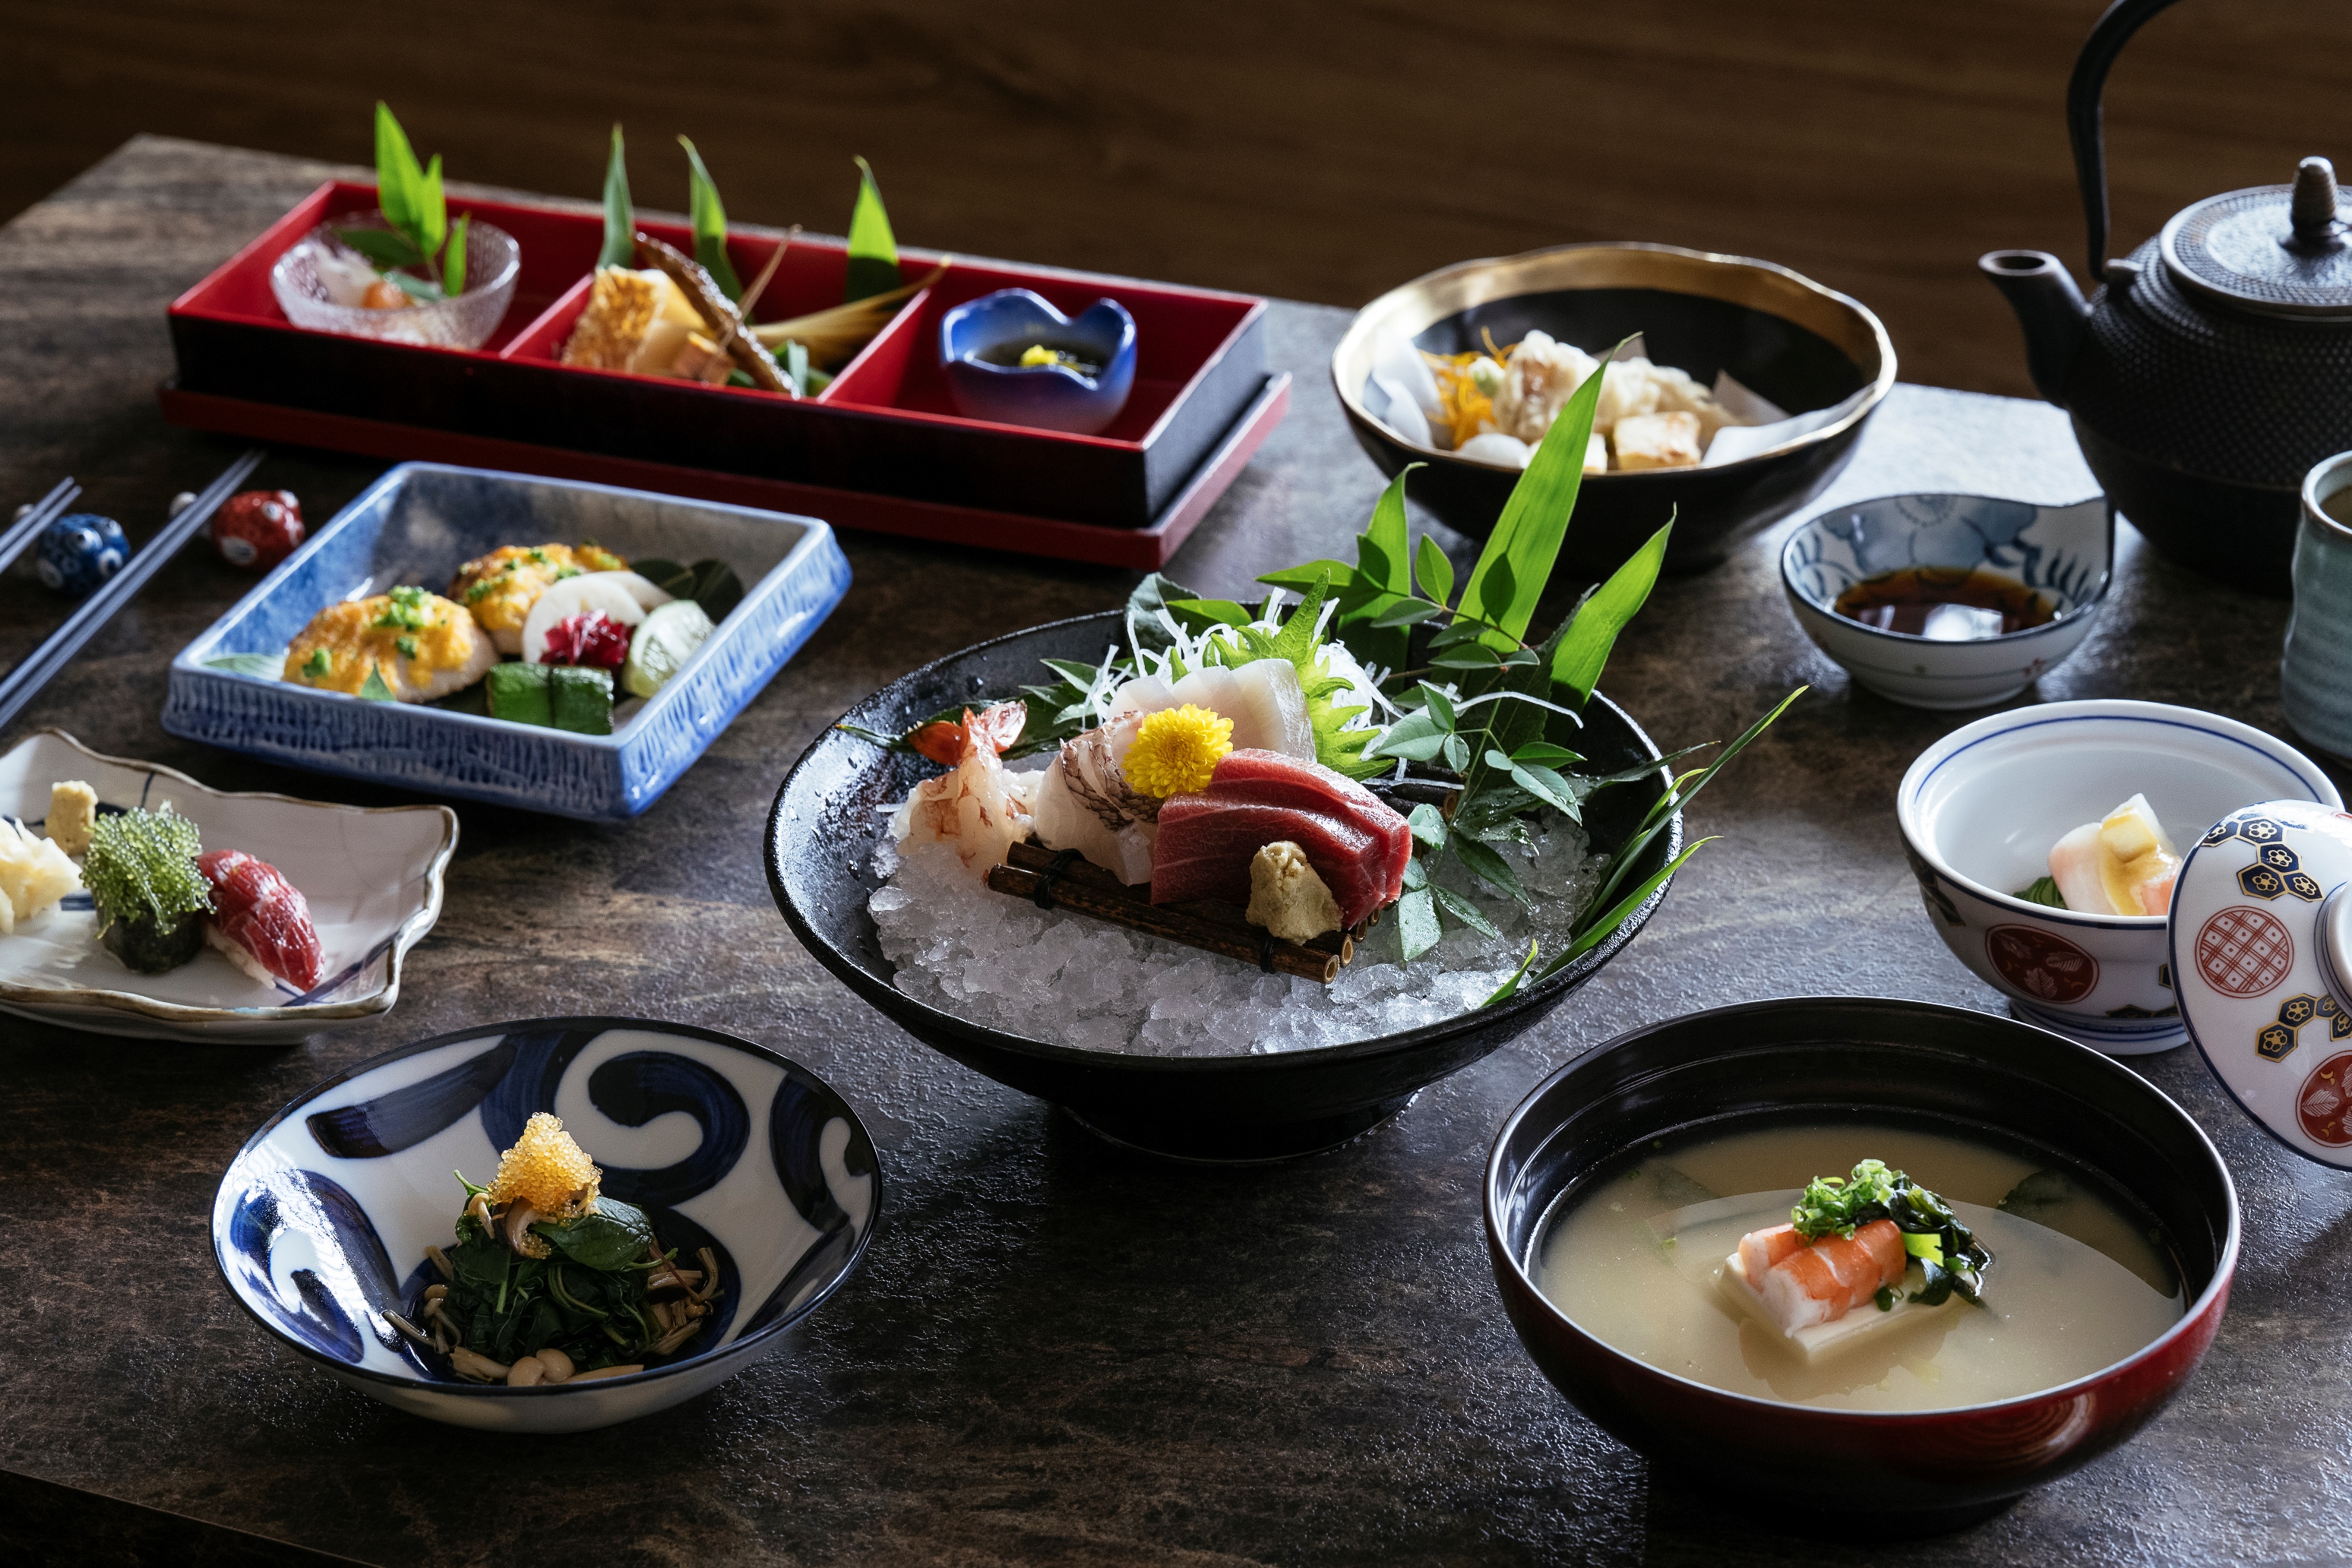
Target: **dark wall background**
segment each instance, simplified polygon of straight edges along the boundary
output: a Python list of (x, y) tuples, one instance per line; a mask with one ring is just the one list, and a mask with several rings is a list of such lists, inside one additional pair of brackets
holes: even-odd
[[(327, 6), (280, 0), (8, 0), (0, 48), (0, 212), (14, 213), (141, 130), (366, 163), (373, 99), (390, 100), (422, 153), (443, 152), (452, 177), (593, 198), (612, 120), (626, 122), (639, 204), (679, 207), (686, 184), (674, 132), (695, 136), (736, 218), (837, 233), (846, 221), (856, 153), (874, 161), (903, 242), (1354, 305), (1412, 275), (1459, 258), (1587, 238), (1646, 238), (1780, 260), (1865, 300), (1889, 322), (1907, 379), (2026, 394), (2017, 333), (1972, 258), (2000, 246), (2051, 248), (2079, 268), (2084, 239), (2060, 113), (2064, 79), (2099, 0), (1264, 0), (1261, 4), (773, 0), (464, 0)], [(2341, 0), (2189, 0), (2147, 26), (2119, 65), (2108, 99), (2118, 254), (2198, 195), (2289, 178), (2298, 156), (2346, 154), (2352, 8)]]

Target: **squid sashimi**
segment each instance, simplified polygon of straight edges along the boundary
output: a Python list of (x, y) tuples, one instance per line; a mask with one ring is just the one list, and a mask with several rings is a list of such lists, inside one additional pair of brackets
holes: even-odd
[(1314, 732), (1297, 668), (1286, 659), (1267, 658), (1232, 668), (1212, 667), (1192, 672), (1171, 684), (1152, 677), (1138, 678), (1121, 688), (1106, 710), (1106, 725), (1128, 713), (1143, 714), (1191, 704), (1232, 720), (1231, 745), (1236, 749), (1262, 749), (1308, 761), (1317, 756)]
[(209, 888), (211, 908), (204, 921), (204, 939), (257, 981), (280, 980), (306, 993), (318, 985), (325, 970), (322, 948), (303, 894), (274, 867), (242, 850), (222, 849), (199, 854), (194, 864)]
[(2168, 914), (2181, 859), (2144, 795), (2136, 795), (2098, 822), (2084, 824), (2064, 835), (2047, 857), (2051, 878), (2068, 910), (2089, 913), (2137, 916)]
[(1880, 1290), (1901, 1285), (1909, 1262), (1901, 1230), (1890, 1220), (1879, 1219), (1857, 1226), (1852, 1238), (1829, 1234), (1807, 1244), (1789, 1224), (1743, 1236), (1738, 1254), (1748, 1289), (1756, 1293), (1771, 1319), (1788, 1334), (1839, 1320), (1856, 1308), (1874, 1302)]
[(919, 785), (891, 821), (893, 836), (905, 844), (943, 843), (953, 848), (966, 869), (982, 878), (1003, 859), (1011, 844), (1025, 839), (1031, 830), (1030, 782), (1004, 768), (1000, 753), (1017, 741), (1027, 720), (1024, 702), (993, 704), (976, 717), (967, 709), (960, 722), (942, 721), (921, 728), (913, 742), (923, 754), (943, 761), (942, 751), (953, 755), (952, 771)]
[(1263, 750), (1237, 749), (1218, 762), (1209, 793), (1218, 799), (1290, 807), (1340, 816), (1371, 834), (1383, 847), (1381, 876), (1387, 889), (1384, 903), (1399, 896), (1413, 845), (1408, 821), (1358, 782), (1322, 765)]
[(1151, 881), (1151, 898), (1155, 905), (1210, 900), (1246, 906), (1251, 895), (1251, 866), (1262, 847), (1282, 841), (1297, 845), (1333, 895), (1343, 926), (1353, 926), (1388, 900), (1382, 845), (1370, 833), (1353, 822), (1317, 812), (1221, 799), (1212, 793), (1172, 797), (1160, 809)]

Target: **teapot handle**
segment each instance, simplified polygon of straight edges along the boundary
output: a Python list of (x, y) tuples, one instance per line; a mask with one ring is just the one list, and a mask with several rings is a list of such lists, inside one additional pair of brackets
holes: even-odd
[(2104, 276), (2109, 226), (2108, 195), (2105, 162), (2102, 108), (2104, 88), (2110, 68), (2128, 39), (2152, 16), (2174, 4), (2176, 0), (2116, 0), (2096, 22), (2079, 56), (2066, 92), (2066, 117), (2088, 232), (2089, 277), (2095, 283)]

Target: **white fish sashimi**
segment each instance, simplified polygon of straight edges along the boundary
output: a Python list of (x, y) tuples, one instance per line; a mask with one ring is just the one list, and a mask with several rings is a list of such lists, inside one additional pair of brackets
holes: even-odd
[(1282, 658), (1263, 658), (1234, 668), (1212, 667), (1195, 671), (1171, 684), (1153, 677), (1141, 677), (1122, 687), (1107, 708), (1105, 722), (1129, 713), (1145, 714), (1191, 703), (1233, 721), (1232, 744), (1234, 749), (1263, 749), (1309, 762), (1316, 759), (1314, 732), (1296, 668)]
[(1127, 784), (1120, 768), (1142, 717), (1130, 712), (1067, 741), (1039, 780), (1033, 805), (1033, 826), (1038, 839), (1050, 849), (1073, 850), (1131, 885), (1150, 882), (1159, 801), (1138, 795)]

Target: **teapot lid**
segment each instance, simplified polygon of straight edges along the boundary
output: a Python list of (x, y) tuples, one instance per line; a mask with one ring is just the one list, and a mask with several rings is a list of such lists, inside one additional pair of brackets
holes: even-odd
[(2352, 1170), (2352, 816), (2309, 802), (2277, 801), (2234, 811), (2207, 832), (2179, 871), (2169, 918), (2170, 972), (2184, 1024), (2216, 1077), (2246, 1111), (2288, 1148), (2321, 1163)]
[(2207, 198), (2178, 213), (2161, 231), (2161, 253), (2175, 279), (2197, 292), (2258, 311), (2307, 318), (2352, 318), (2352, 210), (2339, 202), (2335, 172), (2327, 159), (2303, 159), (2294, 185), (2248, 188)]

